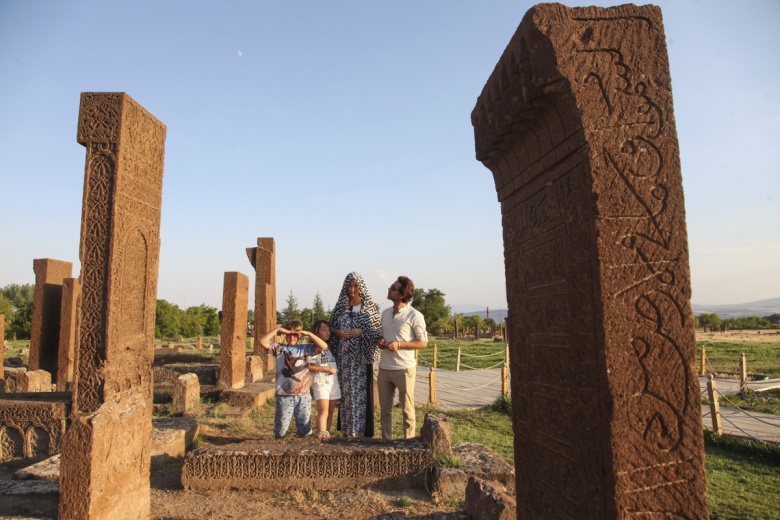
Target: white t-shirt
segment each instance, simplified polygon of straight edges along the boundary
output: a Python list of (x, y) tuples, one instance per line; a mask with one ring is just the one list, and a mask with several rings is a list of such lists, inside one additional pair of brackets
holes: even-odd
[[(386, 344), (395, 341), (413, 341), (417, 340), (428, 341), (424, 316), (410, 305), (406, 305), (393, 316), (393, 308), (384, 309), (381, 316), (382, 332)], [(416, 366), (414, 349), (403, 349), (392, 352), (382, 348), (379, 368), (391, 370), (405, 369)]]

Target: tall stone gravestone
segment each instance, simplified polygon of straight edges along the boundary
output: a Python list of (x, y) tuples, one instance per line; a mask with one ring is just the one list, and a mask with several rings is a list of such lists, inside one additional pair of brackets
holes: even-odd
[(102, 518), (123, 519), (148, 518), (150, 503), (149, 477), (150, 473), (153, 345), (160, 240), (159, 236), (165, 135), (166, 127), (125, 93), (82, 93), (78, 129), (78, 141), (87, 147), (80, 252), (81, 266), (81, 313), (75, 363), (72, 424), (66, 433), (62, 448), (59, 517), (71, 519)]
[(62, 298), (60, 320), (60, 329), (56, 381), (57, 391), (67, 391), (73, 380), (75, 354), (78, 320), (78, 302), (81, 291), (81, 286), (78, 278), (64, 278), (62, 288)]
[(540, 4), (528, 11), (482, 91), (472, 115), (477, 157), (493, 174), (502, 212), (509, 318), (518, 518), (570, 518), (593, 519), (640, 518), (707, 518), (702, 427), (697, 379), (692, 368), (695, 348), (683, 196), (666, 45), (659, 7), (569, 8), (559, 4)]
[(255, 288), (254, 329), (253, 354), (260, 357), (263, 361), (263, 372), (268, 373), (273, 373), (275, 369), (275, 358), (268, 355), (266, 350), (259, 345), (259, 338), (275, 328), (277, 324), (276, 307), (275, 243), (274, 239), (259, 237), (257, 241), (258, 246), (246, 249), (248, 258), (256, 273)]
[(219, 385), (220, 389), (240, 388), (244, 386), (246, 366), (246, 339), (249, 279), (245, 274), (238, 272), (226, 272), (224, 276), (220, 350), (220, 368)]
[(36, 278), (28, 364), (30, 370), (45, 370), (51, 374), (52, 378), (56, 381), (60, 330), (60, 322), (61, 304), (63, 289), (63, 280), (72, 276), (72, 263), (53, 259), (46, 258), (33, 260), (33, 268)]

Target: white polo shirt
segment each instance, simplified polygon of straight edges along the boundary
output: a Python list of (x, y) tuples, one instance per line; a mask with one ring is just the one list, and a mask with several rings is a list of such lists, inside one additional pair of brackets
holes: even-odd
[[(384, 310), (381, 316), (382, 332), (384, 340), (388, 344), (393, 341), (413, 341), (417, 340), (428, 341), (424, 315), (408, 304), (393, 315), (393, 307)], [(407, 369), (416, 365), (414, 349), (405, 349), (394, 351), (382, 349), (378, 368), (390, 370)]]

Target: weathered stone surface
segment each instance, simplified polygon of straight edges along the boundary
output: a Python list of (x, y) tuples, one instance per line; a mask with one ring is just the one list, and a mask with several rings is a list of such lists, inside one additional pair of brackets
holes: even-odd
[(512, 393), (519, 518), (558, 518), (609, 519), (633, 515), (708, 518), (698, 386), (693, 368), (695, 348), (683, 196), (667, 54), (660, 8), (628, 5), (611, 8), (568, 8), (559, 4), (538, 4), (527, 13), (486, 84), (472, 114), (478, 159), (492, 171), (502, 212), (511, 348)]
[(484, 445), (473, 443), (458, 443), (453, 446), (453, 455), (464, 464), (460, 467), (436, 467), (433, 476), (432, 495), (435, 500), (440, 502), (451, 499), (462, 500), (469, 478), (474, 477), (499, 483), (511, 492), (515, 490), (515, 473), (514, 468)]
[(219, 385), (221, 389), (236, 388), (242, 388), (245, 382), (246, 356), (246, 335), (248, 307), (248, 289), (249, 281), (247, 276), (239, 272), (226, 272), (224, 276), (221, 330), (220, 373)]
[(55, 495), (59, 494), (59, 485), (55, 482), (32, 480), (0, 480), (0, 496), (27, 495)]
[[(0, 460), (7, 460), (13, 458), (32, 458), (57, 454), (61, 449), (63, 435), (66, 429), (67, 419), (70, 412), (70, 395), (37, 393), (31, 394), (17, 393), (13, 394), (4, 394), (0, 400)], [(49, 401), (41, 400), (42, 396), (52, 397)]]
[[(4, 338), (5, 328), (5, 316), (2, 314), (0, 314), (0, 367), (3, 367), (4, 362), (5, 350), (7, 343)], [(2, 380), (4, 379), (4, 374), (0, 371), (0, 391), (3, 391), (4, 385)]]
[(80, 282), (75, 278), (64, 278), (62, 286), (62, 293), (58, 350), (57, 369), (55, 379), (58, 391), (68, 390), (73, 380), (75, 357), (75, 350), (78, 322), (78, 302), (81, 292)]
[(465, 503), (466, 510), (472, 520), (515, 520), (517, 516), (517, 508), (515, 499), (498, 483), (489, 483), (477, 478), (470, 477), (466, 486)]
[(194, 374), (189, 374), (179, 375), (173, 389), (173, 396), (171, 410), (172, 415), (179, 415), (194, 410), (200, 406), (200, 385), (198, 381), (198, 377)]
[(195, 450), (187, 454), (182, 472), (182, 482), (186, 489), (252, 489), (266, 491), (284, 491), (294, 489), (334, 490), (369, 486), (390, 489), (424, 488), (426, 471), (432, 459), (430, 450), (418, 439), (397, 440), (391, 442), (334, 438), (326, 442), (306, 438), (287, 441), (256, 441)]
[(275, 396), (275, 387), (274, 383), (260, 382), (247, 385), (242, 388), (229, 389), (221, 391), (220, 401), (236, 407), (244, 407), (257, 410), (265, 406), (266, 401)]
[(263, 380), (263, 359), (259, 356), (251, 355), (246, 357), (246, 367), (245, 384), (251, 384)]
[(22, 373), (21, 382), (21, 387), (16, 391), (25, 392), (52, 392), (52, 377), (50, 373), (44, 370), (29, 370)]
[(254, 309), (253, 350), (254, 355), (260, 356), (263, 361), (263, 372), (270, 373), (275, 373), (275, 358), (268, 355), (266, 350), (259, 345), (259, 338), (277, 326), (276, 304), (275, 242), (271, 237), (258, 237), (257, 242), (258, 246), (246, 250), (250, 262), (256, 273), (255, 284), (255, 305)]
[(426, 413), (424, 417), (424, 423), (419, 434), (423, 441), (431, 448), (434, 458), (441, 456), (447, 456), (452, 455), (451, 434), (449, 423), (446, 416), (442, 414), (434, 414)]
[(125, 93), (82, 93), (77, 140), (87, 148), (80, 251), (82, 288), (73, 399), (73, 420), (63, 442), (61, 469), (62, 474), (59, 517), (71, 519), (102, 518), (146, 518), (149, 514), (149, 469), (150, 465), (154, 332), (160, 241), (159, 236), (165, 135), (166, 127)]
[(20, 367), (16, 368), (12, 367), (3, 367), (5, 385), (4, 392), (6, 393), (25, 392), (26, 383), (24, 377), (25, 372), (27, 371), (27, 367)]
[(34, 480), (55, 482), (59, 482), (60, 466), (60, 454), (58, 454), (26, 467), (15, 471), (13, 477), (16, 480)]
[(46, 258), (33, 260), (33, 267), (36, 277), (36, 281), (31, 328), (30, 349), (28, 363), (31, 370), (46, 370), (56, 378), (60, 329), (60, 321), (63, 280), (72, 276), (72, 263), (64, 261)]

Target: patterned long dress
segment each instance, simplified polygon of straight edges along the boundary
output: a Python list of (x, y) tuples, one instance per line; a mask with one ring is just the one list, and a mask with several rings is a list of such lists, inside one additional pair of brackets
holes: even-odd
[(376, 344), (381, 332), (378, 314), (362, 280), (357, 273), (350, 273), (345, 281), (345, 288), (353, 278), (358, 279), (363, 305), (357, 313), (346, 303), (346, 288), (342, 292), (344, 298), (340, 297), (332, 313), (330, 324), (333, 331), (344, 330), (362, 329), (362, 334), (356, 338), (342, 339), (333, 334), (333, 346), (337, 361), (337, 373), (343, 397), (339, 406), (339, 423), (343, 436), (357, 437), (361, 436), (370, 437), (374, 436), (373, 395), (373, 362), (377, 359), (378, 351)]

